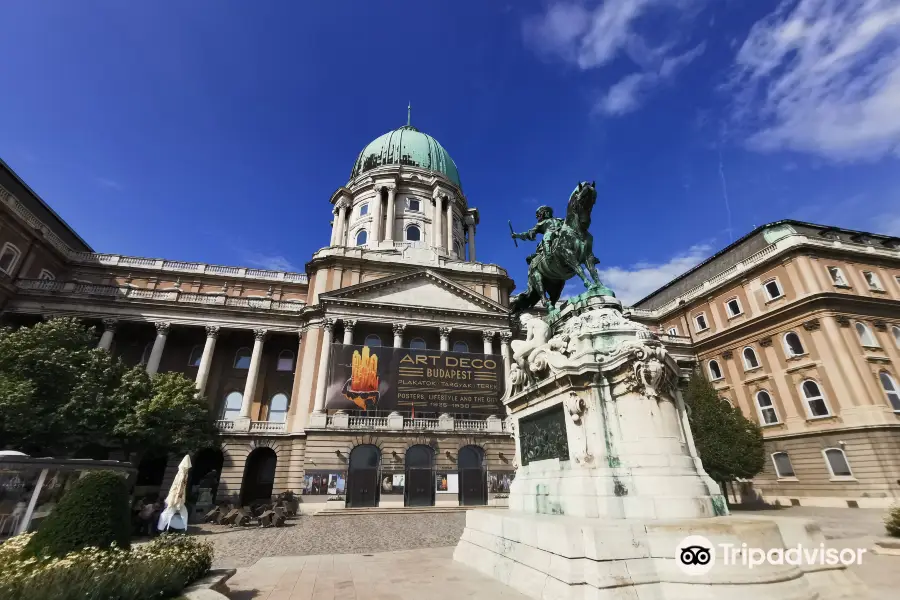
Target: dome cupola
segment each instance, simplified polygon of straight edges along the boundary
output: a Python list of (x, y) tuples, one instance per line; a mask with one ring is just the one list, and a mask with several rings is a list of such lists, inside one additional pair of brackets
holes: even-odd
[(371, 142), (363, 149), (355, 163), (351, 175), (351, 180), (366, 172), (386, 165), (409, 166), (425, 169), (441, 174), (461, 189), (461, 184), (458, 171), (454, 161), (437, 140), (410, 125), (408, 121), (406, 125), (382, 135)]

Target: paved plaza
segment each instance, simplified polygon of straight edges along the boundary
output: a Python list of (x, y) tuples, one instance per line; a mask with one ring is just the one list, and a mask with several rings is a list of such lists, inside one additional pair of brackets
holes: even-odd
[[(328, 517), (300, 517), (284, 528), (234, 530), (204, 525), (202, 531), (216, 549), (216, 567), (237, 567), (237, 573), (229, 582), (231, 600), (359, 600), (473, 598), (524, 598), (520, 594), (453, 561), (452, 551), (465, 525), (465, 513), (397, 515), (355, 515)], [(871, 548), (875, 538), (883, 535), (883, 511), (862, 509), (795, 508), (751, 513), (812, 518), (819, 522), (831, 547)], [(900, 586), (900, 557), (873, 555), (870, 550), (864, 557), (863, 565), (851, 568), (871, 588), (873, 600), (894, 599)]]

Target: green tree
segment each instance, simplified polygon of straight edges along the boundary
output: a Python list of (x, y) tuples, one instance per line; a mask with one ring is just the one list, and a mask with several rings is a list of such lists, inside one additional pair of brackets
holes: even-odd
[(694, 370), (683, 398), (689, 409), (689, 419), (696, 447), (705, 469), (710, 476), (721, 484), (739, 479), (751, 479), (763, 469), (765, 458), (762, 433), (758, 425), (745, 418), (741, 412), (719, 398), (716, 391), (699, 370)]
[(205, 404), (196, 392), (193, 383), (180, 374), (167, 374), (150, 377), (141, 366), (130, 369), (106, 351), (96, 348), (95, 331), (72, 318), (60, 318), (17, 329), (0, 329), (0, 439), (6, 445), (25, 451), (38, 451), (64, 456), (90, 443), (110, 447), (122, 447), (127, 451), (141, 451), (153, 448), (178, 452), (188, 451), (210, 444), (216, 431)]
[(205, 400), (198, 393), (194, 382), (177, 373), (163, 373), (150, 378), (142, 368), (135, 368), (123, 378), (122, 388), (128, 390), (128, 396), (139, 398), (127, 415), (115, 426), (115, 434), (127, 450), (141, 450), (158, 449), (178, 453), (186, 453), (209, 445), (217, 434)]

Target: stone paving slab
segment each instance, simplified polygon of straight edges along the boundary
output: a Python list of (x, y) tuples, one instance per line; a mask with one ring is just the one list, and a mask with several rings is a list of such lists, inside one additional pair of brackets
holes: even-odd
[(527, 598), (506, 586), (452, 560), (453, 547), (388, 552), (373, 554), (350, 554), (262, 558), (252, 566), (238, 569), (236, 575), (229, 580), (229, 598), (236, 600), (441, 600), (472, 598), (523, 600)]

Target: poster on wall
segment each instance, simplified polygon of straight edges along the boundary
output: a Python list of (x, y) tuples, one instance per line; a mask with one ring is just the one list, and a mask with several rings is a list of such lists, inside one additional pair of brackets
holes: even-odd
[(330, 495), (343, 494), (345, 490), (346, 476), (345, 472), (307, 472), (304, 476), (304, 483), (301, 492), (304, 495)]
[(441, 473), (436, 475), (436, 491), (439, 493), (458, 493), (459, 488), (458, 485), (458, 473)]
[(489, 493), (503, 493), (508, 494), (510, 491), (510, 486), (515, 476), (515, 471), (509, 472), (493, 472), (488, 474), (488, 489)]
[(405, 486), (405, 474), (397, 474), (385, 473), (382, 474), (381, 489), (382, 494), (403, 494)]
[(330, 375), (326, 406), (330, 409), (356, 410), (450, 412), (493, 414), (504, 412), (500, 400), (503, 390), (502, 361), (499, 356), (401, 348), (361, 346), (334, 344), (331, 349)]

